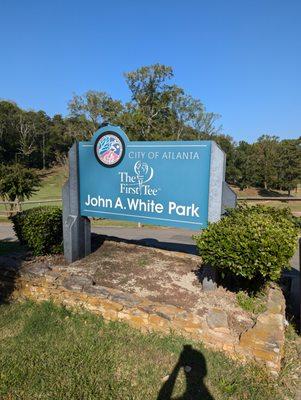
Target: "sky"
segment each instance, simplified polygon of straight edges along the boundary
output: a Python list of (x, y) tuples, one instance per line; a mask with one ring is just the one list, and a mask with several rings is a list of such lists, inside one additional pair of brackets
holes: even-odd
[(24, 109), (44, 110), (51, 116), (58, 113), (68, 115), (67, 105), (74, 93), (81, 94), (88, 90), (99, 90), (108, 92), (113, 98), (128, 101), (131, 97), (122, 74), (145, 65), (159, 63), (174, 67), (174, 82), (192, 96), (201, 100), (208, 110), (222, 115), (219, 122), (223, 127), (223, 133), (231, 135), (236, 141), (243, 140), (254, 142), (261, 134), (272, 134), (284, 138), (298, 138), (301, 133), (301, 0), (91, 0), (0, 0), (0, 98), (14, 101)]

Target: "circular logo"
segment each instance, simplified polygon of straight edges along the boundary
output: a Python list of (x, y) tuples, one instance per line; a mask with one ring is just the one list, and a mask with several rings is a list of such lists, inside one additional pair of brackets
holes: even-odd
[(97, 138), (94, 146), (94, 150), (96, 158), (103, 166), (109, 167), (113, 167), (118, 165), (122, 160), (124, 156), (125, 151), (125, 147), (124, 142), (121, 136), (114, 132), (104, 132)]

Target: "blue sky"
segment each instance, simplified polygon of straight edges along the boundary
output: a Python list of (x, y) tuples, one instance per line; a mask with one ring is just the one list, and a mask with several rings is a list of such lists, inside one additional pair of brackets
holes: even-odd
[(42, 109), (51, 115), (58, 113), (67, 114), (67, 104), (73, 93), (80, 94), (90, 89), (106, 91), (114, 97), (124, 101), (130, 98), (122, 73), (142, 66), (159, 62), (174, 67), (175, 82), (193, 96), (202, 100), (208, 110), (220, 113), (224, 132), (239, 140), (253, 141), (263, 133), (274, 134), (282, 138), (295, 138), (301, 135), (301, 1), (297, 0), (180, 0), (81, 0), (0, 0), (0, 98), (13, 100), (26, 109)]

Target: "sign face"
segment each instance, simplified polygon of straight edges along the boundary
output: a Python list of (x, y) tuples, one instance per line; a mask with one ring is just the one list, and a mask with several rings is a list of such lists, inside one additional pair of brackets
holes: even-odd
[(96, 132), (90, 142), (79, 142), (78, 150), (79, 166), (79, 182), (80, 212), (81, 216), (134, 221), (149, 224), (182, 227), (196, 230), (206, 228), (208, 223), (208, 211), (210, 176), (211, 152), (214, 142), (208, 141), (140, 142), (131, 142), (119, 127), (107, 126)]
[(101, 128), (93, 136), (91, 141), (74, 143), (69, 152), (69, 178), (65, 183), (62, 190), (63, 206), (63, 222), (64, 254), (69, 263), (91, 254), (91, 234), (89, 217), (134, 221), (149, 224), (179, 227), (197, 230), (206, 228), (209, 222), (217, 222), (227, 207), (236, 207), (236, 195), (225, 182), (225, 155), (214, 141), (131, 142), (119, 127), (109, 125)]

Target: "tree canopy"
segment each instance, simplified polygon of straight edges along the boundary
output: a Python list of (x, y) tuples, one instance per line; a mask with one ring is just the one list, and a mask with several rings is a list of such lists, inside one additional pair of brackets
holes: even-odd
[(82, 94), (74, 94), (68, 105), (69, 115), (65, 117), (59, 114), (50, 117), (43, 111), (23, 110), (13, 102), (0, 100), (0, 164), (17, 164), (27, 168), (48, 168), (64, 157), (74, 140), (88, 140), (103, 122), (118, 125), (125, 131), (131, 140), (198, 140), (202, 139), (215, 140), (225, 152), (227, 156), (226, 180), (237, 185), (242, 189), (249, 186), (257, 186), (266, 189), (280, 189), (287, 190), (289, 195), (301, 180), (301, 139), (289, 140), (281, 140), (273, 135), (262, 135), (253, 145), (243, 141), (235, 143), (232, 137), (224, 133), (218, 122), (220, 116), (216, 113), (207, 111), (202, 101), (186, 93), (184, 89), (176, 85), (174, 79), (174, 72), (171, 67), (159, 64), (149, 65), (124, 74), (125, 80), (129, 90), (129, 101), (125, 102), (113, 98), (103, 91), (90, 90)]

